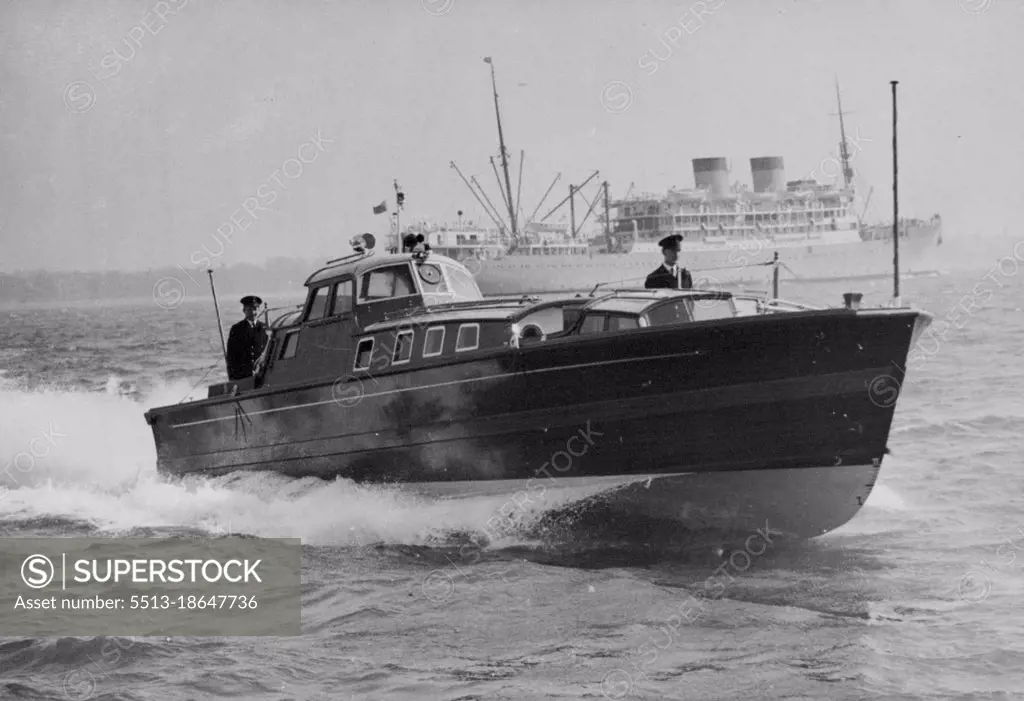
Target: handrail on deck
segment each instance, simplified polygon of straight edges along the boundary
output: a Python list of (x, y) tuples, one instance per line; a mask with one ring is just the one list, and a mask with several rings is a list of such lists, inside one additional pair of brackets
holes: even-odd
[(811, 311), (825, 309), (823, 307), (799, 303), (778, 299), (771, 300), (767, 300), (764, 304), (766, 307), (771, 308), (787, 309), (801, 311)]
[(751, 295), (733, 295), (733, 300), (752, 301), (756, 303), (758, 312), (775, 310), (784, 311), (817, 311), (827, 308), (825, 307), (811, 305), (775, 298), (770, 299), (766, 297)]

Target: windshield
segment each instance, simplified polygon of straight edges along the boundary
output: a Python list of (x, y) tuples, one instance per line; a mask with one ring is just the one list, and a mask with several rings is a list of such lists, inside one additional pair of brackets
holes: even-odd
[(417, 293), (408, 264), (401, 265), (384, 267), (373, 270), (363, 276), (361, 286), (360, 301), (370, 301), (411, 295)]
[(454, 295), (454, 301), (475, 301), (482, 300), (483, 296), (473, 276), (464, 268), (451, 265), (444, 265), (443, 268), (447, 276), (450, 294)]

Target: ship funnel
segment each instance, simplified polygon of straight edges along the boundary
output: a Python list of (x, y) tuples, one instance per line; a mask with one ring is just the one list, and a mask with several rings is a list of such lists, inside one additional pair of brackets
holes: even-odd
[(692, 160), (696, 189), (708, 189), (714, 197), (722, 197), (728, 195), (730, 191), (727, 162), (725, 158), (702, 158)]
[(786, 186), (783, 157), (760, 157), (750, 159), (754, 192), (758, 193), (767, 192), (785, 192)]

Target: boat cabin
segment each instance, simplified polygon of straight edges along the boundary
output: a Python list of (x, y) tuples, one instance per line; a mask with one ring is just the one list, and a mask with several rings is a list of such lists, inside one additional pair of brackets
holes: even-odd
[(736, 305), (730, 293), (717, 291), (620, 289), (594, 297), (566, 299), (535, 305), (513, 319), (520, 344), (576, 335), (577, 336), (624, 331), (668, 324), (696, 322), (744, 315)]
[(377, 255), (362, 252), (317, 270), (306, 280), (307, 296), (303, 306), (276, 318), (270, 325), (271, 335), (256, 377), (210, 386), (209, 398), (249, 391), (318, 386), (327, 382), (343, 385), (368, 377), (444, 365), (534, 343), (555, 342), (558, 338), (625, 331), (667, 324), (696, 322), (739, 315), (730, 293), (694, 290), (617, 290), (591, 297), (578, 296), (543, 302), (535, 297), (485, 299), (471, 274), (463, 265), (445, 256), (420, 252)]
[(449, 258), (437, 255), (395, 254), (376, 255), (368, 253), (354, 256), (316, 271), (306, 280), (307, 298), (302, 308), (275, 320), (267, 358), (267, 368), (261, 386), (284, 384), (318, 379), (326, 375), (338, 376), (340, 368), (348, 367), (359, 346), (357, 336), (360, 331), (385, 321), (436, 308), (479, 303), (484, 298), (472, 276), (464, 266)]

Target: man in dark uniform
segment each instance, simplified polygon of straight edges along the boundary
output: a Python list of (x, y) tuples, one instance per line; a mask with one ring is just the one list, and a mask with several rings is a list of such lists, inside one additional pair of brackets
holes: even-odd
[(240, 380), (253, 376), (255, 363), (262, 353), (267, 343), (267, 333), (265, 325), (256, 319), (258, 308), (264, 303), (258, 296), (250, 295), (240, 299), (245, 318), (231, 327), (227, 347), (227, 357), (228, 375), (230, 380)]
[(682, 236), (677, 234), (665, 237), (659, 243), (662, 249), (664, 260), (664, 264), (647, 276), (644, 288), (651, 289), (692, 289), (692, 278), (689, 272), (677, 264)]

